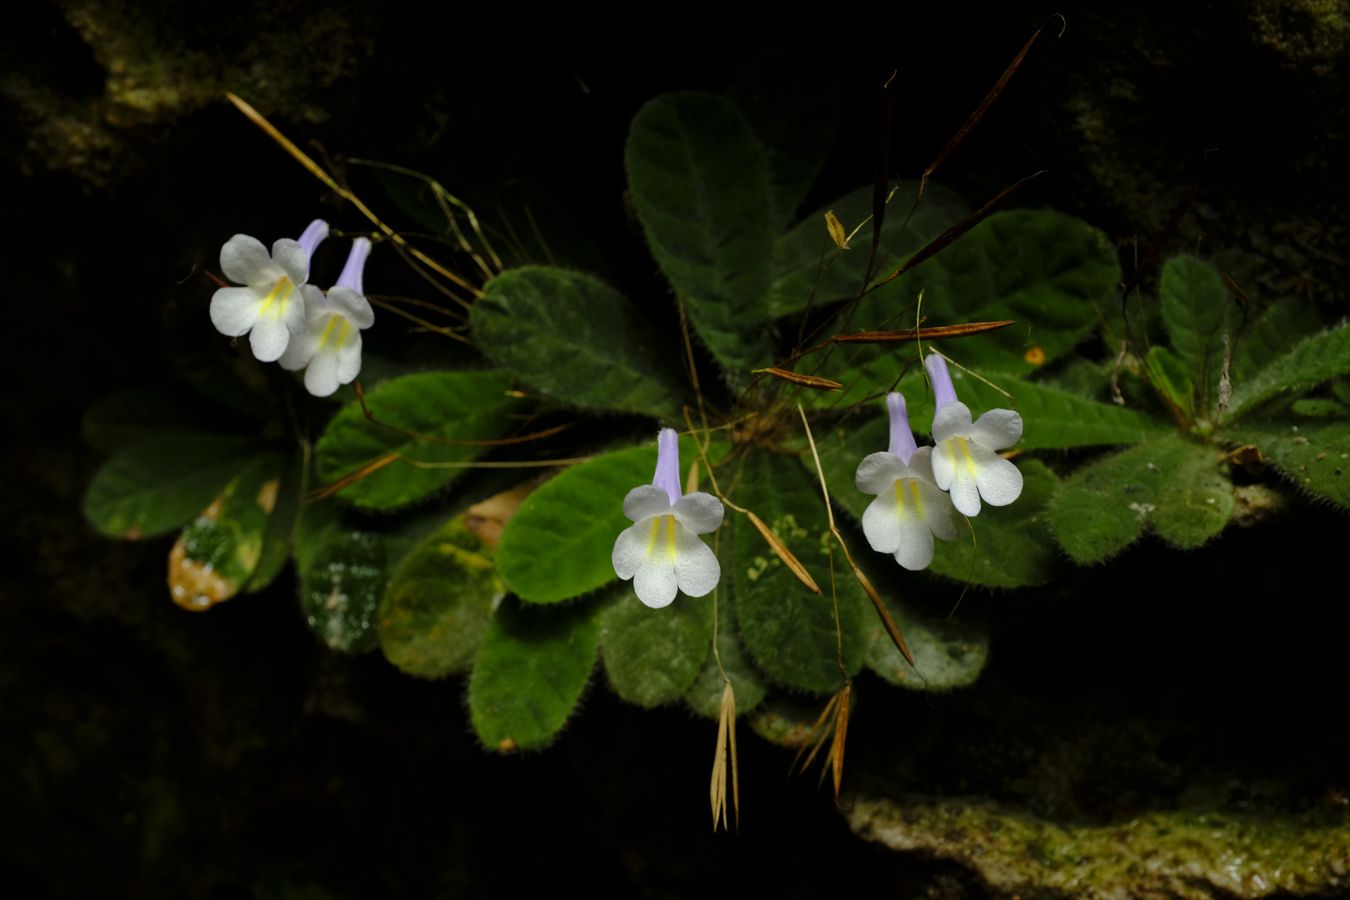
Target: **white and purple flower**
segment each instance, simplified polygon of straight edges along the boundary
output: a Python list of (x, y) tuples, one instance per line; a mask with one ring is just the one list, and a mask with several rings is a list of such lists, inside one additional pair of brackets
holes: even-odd
[(633, 488), (624, 499), (624, 514), (635, 523), (619, 535), (613, 548), (612, 561), (616, 574), (623, 580), (632, 579), (637, 598), (648, 607), (660, 608), (671, 604), (679, 591), (694, 598), (704, 596), (715, 588), (720, 578), (720, 566), (714, 552), (696, 535), (714, 532), (722, 523), (724, 512), (722, 502), (707, 493), (697, 492), (682, 496), (679, 476), (678, 437), (674, 429), (661, 429), (658, 438), (658, 456), (653, 483)]
[(973, 421), (970, 409), (958, 400), (945, 360), (940, 354), (932, 353), (925, 359), (925, 367), (932, 383), (936, 408), (932, 429), (933, 440), (932, 469), (937, 486), (950, 493), (952, 503), (958, 511), (967, 516), (976, 516), (980, 512), (981, 500), (992, 506), (1005, 506), (1015, 501), (1022, 491), (1023, 477), (1015, 465), (994, 452), (1011, 446), (1021, 438), (1023, 425), (1020, 415), (1009, 409), (992, 409)]
[(886, 397), (890, 423), (889, 450), (870, 454), (859, 463), (855, 478), (856, 489), (877, 496), (865, 510), (862, 520), (864, 534), (874, 551), (891, 554), (902, 567), (916, 572), (931, 564), (934, 552), (934, 536), (953, 541), (960, 535), (951, 499), (939, 487), (934, 476), (931, 447), (918, 448), (909, 425), (903, 395), (893, 392)]
[(305, 329), (306, 303), (320, 292), (307, 284), (312, 253), (328, 234), (328, 224), (322, 220), (313, 220), (298, 240), (282, 239), (274, 243), (270, 254), (261, 242), (249, 235), (235, 234), (222, 248), (220, 258), (222, 272), (229, 280), (244, 286), (220, 288), (213, 296), (210, 307), (211, 321), (221, 333), (233, 337), (249, 334), (251, 347), (257, 360), (268, 362), (280, 359), (294, 336)]
[(373, 310), (363, 291), (363, 270), (372, 245), (367, 238), (356, 238), (353, 243), (348, 259), (336, 284), (324, 295), (316, 290), (307, 298), (304, 326), (292, 339), (279, 361), (282, 368), (293, 371), (305, 368), (304, 385), (313, 396), (325, 397), (333, 394), (340, 385), (351, 383), (360, 372), (362, 344), (360, 331), (370, 327), (374, 320)]

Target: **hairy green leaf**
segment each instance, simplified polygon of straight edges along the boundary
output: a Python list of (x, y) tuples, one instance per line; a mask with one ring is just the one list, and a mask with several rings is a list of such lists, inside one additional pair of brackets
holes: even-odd
[(832, 544), (819, 487), (791, 458), (756, 452), (745, 459), (735, 500), (758, 515), (807, 569), (824, 594), (813, 594), (778, 558), (759, 533), (744, 517), (735, 516), (731, 523), (731, 553), (722, 575), (725, 584), (730, 579), (741, 638), (758, 667), (782, 686), (818, 693), (834, 692), (861, 665), (864, 640), (862, 615), (868, 600), (836, 548), (833, 553), (839, 624), (836, 629), (829, 550)]
[(594, 665), (599, 639), (598, 616), (601, 604), (590, 602), (543, 607), (506, 599), (498, 608), (477, 655), (469, 685), (469, 705), (473, 728), (485, 746), (505, 752), (517, 749), (526, 750), (545, 746), (555, 738), (577, 705)]
[(654, 98), (641, 108), (631, 124), (625, 149), (625, 162), (633, 203), (655, 259), (685, 304), (695, 329), (734, 382), (744, 380), (743, 371), (768, 363), (769, 344), (764, 327), (769, 315), (764, 296), (768, 286), (772, 237), (767, 167), (759, 143), (732, 100), (700, 93), (673, 93)]
[[(871, 214), (873, 190), (870, 186), (855, 190), (809, 215), (775, 241), (773, 249), (773, 276), (768, 301), (773, 316), (780, 317), (856, 297), (865, 285), (872, 231), (870, 223), (864, 224)], [(929, 184), (917, 208), (913, 206), (918, 189), (918, 182), (901, 182), (887, 208), (873, 274), (886, 274), (963, 217), (969, 210), (956, 194), (938, 185)], [(881, 289), (865, 304), (872, 313), (889, 309), (887, 315), (854, 316), (850, 330), (913, 327), (915, 296), (901, 293), (894, 284)], [(849, 250), (840, 250), (828, 235), (824, 216), (832, 210), (849, 232), (862, 225)]]
[(716, 654), (709, 653), (698, 675), (685, 696), (686, 703), (697, 714), (714, 720), (719, 717), (725, 682), (731, 681), (738, 715), (744, 714), (758, 707), (765, 697), (767, 690), (764, 680), (748, 659), (739, 641), (732, 593), (727, 587), (727, 576), (724, 572), (723, 581), (710, 597), (716, 596), (717, 614)]
[(1217, 387), (1222, 367), (1223, 338), (1226, 334), (1231, 342), (1236, 339), (1241, 319), (1240, 309), (1230, 295), (1215, 267), (1194, 257), (1180, 256), (1168, 261), (1163, 267), (1159, 289), (1162, 314), (1173, 348), (1189, 372), (1195, 395), (1192, 405), (1198, 414), (1208, 415), (1217, 400)]
[(487, 450), (479, 442), (502, 437), (510, 428), (512, 412), (520, 408), (520, 402), (508, 396), (509, 381), (497, 371), (424, 372), (392, 379), (369, 391), (366, 403), (375, 423), (366, 418), (359, 403), (348, 404), (333, 418), (316, 446), (318, 472), (327, 483), (366, 472), (339, 491), (339, 496), (357, 506), (372, 509), (391, 509), (411, 503), (449, 484), (463, 473), (464, 469), (445, 465), (471, 461)]
[(1221, 532), (1232, 516), (1234, 505), (1233, 486), (1226, 473), (1219, 471), (1221, 452), (1211, 445), (1187, 443), (1188, 453), (1171, 472), (1165, 487), (1159, 494), (1151, 519), (1152, 528), (1163, 539), (1176, 547), (1191, 548), (1203, 545)]
[(260, 450), (256, 441), (235, 437), (200, 434), (175, 436), (125, 447), (104, 465), (91, 480), (84, 497), (84, 513), (89, 522), (104, 535), (134, 539), (159, 535), (186, 523), (207, 507), (222, 489)]
[(1099, 562), (1118, 553), (1141, 536), (1146, 526), (1152, 521), (1162, 537), (1177, 546), (1196, 546), (1218, 533), (1231, 513), (1231, 486), (1217, 471), (1219, 458), (1216, 449), (1175, 435), (1154, 440), (1093, 462), (1062, 481), (1049, 507), (1049, 524), (1063, 549), (1080, 564)]
[(605, 611), (600, 622), (602, 655), (609, 681), (621, 698), (636, 705), (648, 708), (675, 702), (690, 688), (709, 654), (712, 636), (712, 603), (709, 597), (694, 598), (681, 596), (670, 606), (660, 609), (650, 609), (639, 601), (630, 584), (620, 586), (618, 600)]
[(1307, 391), (1325, 381), (1350, 372), (1350, 324), (1343, 324), (1307, 338), (1273, 361), (1249, 380), (1235, 384), (1230, 413), (1233, 418), (1261, 404), (1274, 399)]
[(1285, 421), (1252, 423), (1249, 427), (1225, 435), (1236, 442), (1256, 444), (1283, 475), (1310, 494), (1327, 499), (1345, 509), (1350, 509), (1350, 421), (1342, 419), (1327, 422)]
[(678, 335), (671, 334), (663, 347), (652, 327), (622, 295), (592, 275), (550, 267), (532, 266), (507, 271), (488, 282), (470, 314), (478, 347), (515, 379), (554, 398), (578, 407), (602, 410), (611, 409), (677, 418), (683, 389), (677, 371), (665, 363), (680, 352)]
[(1190, 420), (1195, 416), (1195, 389), (1186, 365), (1179, 357), (1165, 346), (1158, 344), (1150, 348), (1144, 359), (1144, 367), (1149, 381), (1158, 392)]
[(439, 678), (468, 668), (482, 642), (494, 607), (506, 592), (494, 569), (491, 550), (467, 527), (463, 516), (456, 515), (416, 546), (398, 565), (387, 584), (378, 609), (379, 637), (384, 656), (404, 673), (427, 678)]
[(942, 692), (973, 684), (983, 669), (988, 657), (988, 629), (956, 618), (940, 618), (924, 614), (895, 598), (895, 591), (882, 591), (888, 609), (902, 631), (915, 662), (912, 668), (895, 646), (877, 615), (868, 619), (865, 658), (866, 666), (891, 684), (914, 690)]
[(1286, 299), (1272, 305), (1240, 332), (1232, 347), (1231, 356), (1231, 374), (1234, 384), (1239, 384), (1250, 378), (1281, 355), (1291, 346), (1321, 329), (1321, 325), (1315, 305), (1304, 301)]
[[(618, 535), (632, 524), (623, 514), (623, 499), (633, 487), (651, 482), (656, 460), (655, 443), (606, 453), (564, 471), (527, 497), (506, 525), (497, 554), (498, 572), (510, 590), (523, 599), (538, 603), (553, 603), (592, 591), (616, 579), (611, 554)], [(682, 478), (696, 455), (693, 442), (686, 438), (681, 440)]]

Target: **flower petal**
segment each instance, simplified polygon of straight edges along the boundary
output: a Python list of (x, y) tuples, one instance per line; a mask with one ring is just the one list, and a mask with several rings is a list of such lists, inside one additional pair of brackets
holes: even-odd
[(248, 333), (257, 320), (261, 301), (256, 292), (250, 288), (231, 287), (218, 289), (212, 297), (210, 307), (210, 317), (213, 324), (222, 334), (235, 337)]
[(332, 395), (341, 384), (339, 373), (339, 354), (329, 349), (316, 353), (306, 369), (304, 379), (305, 387), (314, 397), (325, 397)]
[(636, 487), (628, 492), (623, 501), (624, 514), (632, 521), (639, 522), (654, 515), (664, 514), (671, 511), (671, 505), (665, 491), (655, 485), (647, 484)]
[(223, 245), (220, 256), (221, 270), (228, 279), (239, 284), (254, 286), (271, 284), (283, 272), (275, 265), (263, 244), (255, 238), (247, 235), (236, 234)]
[(341, 384), (350, 384), (359, 374), (361, 367), (361, 356), (362, 344), (359, 331), (353, 329), (346, 342), (334, 351), (337, 361), (337, 378)]
[(291, 333), (282, 319), (271, 316), (263, 316), (258, 319), (250, 333), (250, 341), (254, 355), (259, 361), (266, 362), (275, 361), (281, 357), (289, 344)]
[(295, 239), (283, 238), (274, 242), (272, 250), (272, 260), (295, 285), (302, 285), (307, 282), (309, 271), (309, 254)]
[(971, 412), (964, 402), (954, 401), (942, 407), (935, 413), (932, 430), (932, 436), (935, 444), (940, 445), (953, 436), (965, 436), (970, 434), (972, 426)]
[(652, 525), (646, 521), (640, 521), (621, 532), (616, 540), (612, 553), (612, 563), (617, 576), (625, 581), (631, 579), (641, 566), (646, 555), (647, 536)]
[(955, 514), (955, 510), (951, 498), (933, 484), (921, 480), (917, 480), (923, 503), (923, 518), (930, 531), (939, 538), (950, 541), (960, 539), (961, 530)]
[(676, 554), (674, 562), (674, 574), (679, 590), (691, 597), (703, 597), (716, 587), (720, 578), (720, 565), (712, 549), (687, 528), (677, 526), (676, 541)]
[(870, 454), (860, 462), (855, 475), (855, 485), (860, 492), (877, 495), (889, 489), (895, 480), (903, 474), (906, 466), (897, 456), (889, 452), (882, 451)]
[(971, 437), (980, 444), (992, 450), (1000, 450), (1011, 446), (1021, 439), (1023, 431), (1023, 423), (1019, 414), (1013, 410), (1001, 409), (991, 409), (982, 415), (974, 422), (970, 431)]
[(292, 335), (283, 353), (278, 360), (279, 365), (284, 369), (290, 371), (297, 371), (307, 366), (317, 353), (317, 337), (312, 331), (308, 330), (301, 334)]
[(665, 553), (654, 553), (638, 569), (634, 577), (634, 586), (635, 592), (640, 601), (649, 607), (660, 608), (667, 606), (674, 600), (678, 588), (674, 565)]
[[(980, 498), (977, 484), (979, 466), (975, 452), (982, 449), (965, 437), (952, 437), (936, 448), (933, 458), (937, 486), (948, 491), (953, 505), (958, 511), (967, 516), (977, 516), (980, 510)], [(947, 484), (942, 484), (945, 476)]]
[(986, 502), (992, 506), (1006, 506), (1015, 501), (1021, 493), (1023, 486), (1023, 476), (1014, 464), (985, 447), (973, 445), (972, 450), (977, 464), (977, 481), (980, 494)]
[[(930, 465), (934, 482), (940, 490), (948, 491), (955, 475), (954, 443), (951, 439), (934, 445), (928, 459)], [(921, 451), (928, 448), (922, 448), (916, 452), (916, 458)]]
[(725, 511), (722, 502), (706, 492), (696, 492), (683, 497), (673, 506), (672, 510), (678, 520), (694, 534), (710, 533), (717, 530), (722, 523)]
[(882, 490), (868, 506), (862, 518), (862, 525), (865, 537), (873, 550), (882, 553), (894, 553), (900, 547), (900, 512), (897, 508), (893, 481), (892, 487)]
[(899, 545), (894, 554), (896, 561), (904, 568), (911, 571), (919, 571), (928, 567), (932, 560), (934, 551), (934, 543), (933, 534), (926, 523), (916, 514), (906, 513), (899, 521)]
[(911, 457), (904, 475), (908, 477), (917, 477), (926, 481), (936, 484), (932, 458), (934, 447), (926, 446), (917, 449)]
[(334, 287), (327, 292), (327, 299), (333, 308), (343, 314), (359, 329), (365, 329), (372, 326), (374, 319), (373, 309), (365, 296), (347, 288), (339, 287)]

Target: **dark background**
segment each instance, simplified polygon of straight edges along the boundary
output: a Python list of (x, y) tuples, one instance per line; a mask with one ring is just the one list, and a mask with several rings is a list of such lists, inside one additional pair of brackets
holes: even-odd
[[(309, 149), (397, 162), (429, 171), (482, 211), (528, 198), (598, 246), (610, 279), (658, 304), (664, 288), (624, 209), (621, 151), (628, 120), (644, 100), (667, 89), (720, 89), (757, 47), (798, 46), (805, 64), (840, 76), (846, 100), (831, 160), (805, 210), (872, 179), (880, 83), (897, 71), (893, 172), (920, 173), (1039, 25), (1061, 13), (992, 111), (937, 176), (977, 203), (1031, 171), (1049, 170), (1017, 198), (1084, 217), (1117, 240), (1126, 264), (1156, 240), (1164, 250), (1242, 251), (1251, 294), (1308, 297), (1333, 316), (1343, 309), (1346, 242), (1346, 19), (1300, 3), (1148, 4), (1115, 14), (1029, 3), (819, 6), (807, 21), (733, 19), (727, 7), (598, 8), (541, 14), (518, 7), (431, 15), (390, 4), (241, 3), (202, 13), (165, 2), (29, 3), (0, 36), (0, 193), (10, 224), (0, 252), (5, 280), (3, 565), (0, 569), (0, 881), (10, 896), (337, 897), (507, 896), (570, 884), (601, 895), (982, 896), (978, 879), (951, 863), (899, 855), (855, 839), (813, 778), (787, 778), (790, 754), (743, 734), (742, 834), (710, 835), (705, 790), (715, 729), (677, 709), (646, 714), (618, 704), (596, 676), (582, 711), (552, 750), (518, 759), (485, 754), (467, 728), (461, 681), (417, 683), (374, 656), (349, 659), (320, 648), (296, 610), (292, 579), (199, 616), (177, 610), (162, 585), (169, 539), (117, 544), (96, 536), (79, 515), (80, 494), (101, 457), (82, 442), (78, 418), (92, 400), (115, 389), (162, 382), (168, 355), (214, 340), (204, 318), (218, 247), (230, 234), (289, 235), (317, 214), (354, 229), (361, 223), (218, 97), (234, 88)], [(1344, 518), (1293, 498), (1293, 512), (1186, 555), (1145, 543), (1107, 570), (1084, 570), (1052, 592), (966, 596), (995, 621), (993, 660), (978, 690), (929, 700), (864, 680), (850, 744), (862, 783), (935, 793), (972, 791), (1069, 819), (1109, 821), (1200, 793), (1241, 807), (1243, 784), (1263, 803), (1296, 810), (1319, 804), (1347, 785), (1341, 560), (1314, 548), (1346, 542)], [(1050, 807), (1009, 759), (982, 750), (1027, 737), (1026, 723), (1088, 759), (1110, 740), (1160, 758), (1172, 781), (1104, 752), (1071, 801)], [(201, 334), (167, 336), (161, 323), (179, 310), (201, 310)], [(397, 217), (369, 176), (352, 174), (364, 197)], [(934, 580), (935, 605), (949, 605), (957, 590)], [(376, 259), (367, 278), (401, 276)]]

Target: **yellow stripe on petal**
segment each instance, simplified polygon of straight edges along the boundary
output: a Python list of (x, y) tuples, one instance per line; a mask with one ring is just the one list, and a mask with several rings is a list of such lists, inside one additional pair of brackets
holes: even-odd
[(652, 524), (651, 531), (648, 538), (645, 554), (645, 558), (650, 558), (656, 546), (660, 530), (662, 517), (652, 517)]
[(676, 557), (676, 524), (674, 516), (665, 516), (667, 527), (667, 558), (673, 562)]
[(959, 449), (959, 455), (954, 449), (953, 456), (962, 459), (967, 470), (971, 477), (975, 478), (977, 474), (977, 466), (966, 437), (959, 436), (950, 439)]
[(924, 506), (919, 484), (917, 479), (904, 479), (908, 482), (913, 499), (915, 510), (919, 518), (923, 519), (925, 516)]
[(284, 276), (275, 282), (272, 288), (265, 297), (259, 310), (259, 317), (266, 315), (275, 304), (274, 316), (279, 319), (283, 317), (288, 306), (294, 290), (294, 285), (288, 277)]

